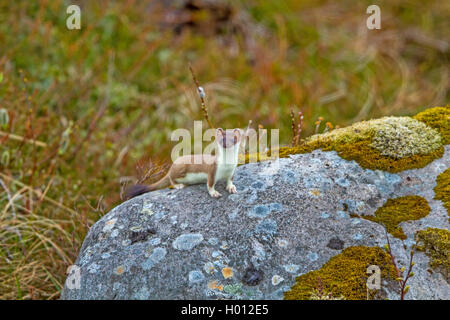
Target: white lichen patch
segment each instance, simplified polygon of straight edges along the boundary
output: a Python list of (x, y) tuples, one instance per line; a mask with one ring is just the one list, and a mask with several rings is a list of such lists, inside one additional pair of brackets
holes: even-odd
[(113, 238), (117, 237), (117, 236), (119, 233), (120, 232), (116, 229), (112, 231), (110, 236)]
[(198, 270), (194, 270), (190, 272), (189, 271), (188, 278), (189, 282), (192, 283), (198, 283), (202, 282), (205, 278), (202, 272)]
[(87, 267), (87, 271), (92, 274), (96, 273), (100, 268), (100, 266), (95, 262), (91, 264)]
[(222, 241), (222, 243), (220, 247), (222, 250), (226, 250), (230, 247), (229, 246), (227, 241)]
[(401, 158), (421, 154), (428, 154), (437, 150), (442, 146), (442, 140), (438, 131), (417, 120), (407, 117), (387, 117), (378, 120), (373, 120), (376, 131), (373, 137), (371, 146), (379, 150), (382, 155), (397, 158)]
[(153, 205), (153, 203), (146, 201), (145, 201), (142, 207), (142, 208), (141, 212), (150, 216), (154, 213), (152, 209)]
[(274, 275), (272, 278), (272, 285), (276, 286), (277, 285), (283, 281), (284, 281), (284, 278), (278, 275)]
[(201, 242), (202, 242), (204, 238), (203, 238), (202, 234), (197, 233), (194, 233), (190, 234), (183, 234), (179, 236), (174, 240), (172, 244), (173, 248), (177, 249), (178, 250), (190, 250), (192, 249)]
[(278, 246), (282, 248), (286, 248), (288, 246), (289, 242), (285, 239), (279, 239), (277, 242)]
[(295, 264), (288, 264), (283, 266), (286, 272), (291, 273), (297, 273), (298, 269), (299, 271), (300, 266)]
[(104, 226), (102, 231), (104, 232), (108, 232), (112, 230), (114, 228), (116, 221), (117, 223), (117, 218), (113, 218), (113, 219), (106, 221), (105, 225)]
[(152, 252), (148, 258), (145, 262), (141, 264), (141, 267), (145, 270), (149, 270), (152, 268), (162, 260), (166, 256), (167, 252), (166, 248), (160, 247), (156, 247)]

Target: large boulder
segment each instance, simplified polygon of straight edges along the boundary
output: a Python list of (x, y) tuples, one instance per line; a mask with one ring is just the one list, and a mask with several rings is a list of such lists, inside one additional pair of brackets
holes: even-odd
[[(113, 209), (90, 229), (75, 265), (81, 268), (81, 289), (64, 289), (62, 299), (173, 299), (248, 298), (280, 299), (296, 282), (296, 276), (318, 269), (345, 248), (357, 246), (383, 246), (387, 243), (384, 229), (380, 224), (361, 218), (351, 218), (350, 213), (371, 214), (388, 199), (411, 194), (420, 195), (428, 201), (431, 211), (425, 218), (402, 223), (407, 245), (413, 244), (416, 231), (430, 227), (448, 229), (447, 213), (441, 202), (433, 199), (433, 189), (437, 175), (449, 166), (450, 147), (447, 147), (443, 158), (436, 160), (424, 168), (406, 171), (397, 174), (363, 169), (354, 162), (343, 160), (333, 152), (316, 151), (278, 160), (279, 168), (272, 170), (275, 162), (249, 164), (238, 168), (234, 179), (239, 193), (214, 199), (209, 196), (204, 185), (193, 186), (180, 190), (163, 190), (146, 194), (128, 201)], [(428, 273), (429, 256), (419, 251), (414, 256), (414, 276), (409, 281), (411, 288), (405, 297), (412, 299), (450, 299), (449, 287), (442, 273)], [(390, 237), (391, 245), (397, 259), (406, 264), (409, 257), (400, 239)], [(398, 289), (386, 289), (385, 296), (394, 299), (398, 297)]]
[[(113, 209), (92, 226), (84, 242), (74, 268), (78, 273), (69, 275), (62, 293), (62, 299), (270, 299), (317, 297), (323, 291), (337, 298), (356, 299), (368, 297), (375, 299), (399, 299), (400, 291), (390, 257), (384, 248), (388, 236), (397, 267), (405, 266), (404, 278), (408, 269), (411, 249), (418, 239), (418, 230), (442, 230), (447, 237), (440, 242), (448, 246), (448, 215), (442, 201), (435, 199), (436, 178), (450, 166), (450, 145), (445, 145), (439, 156), (421, 168), (392, 173), (382, 170), (364, 168), (356, 162), (343, 159), (336, 151), (314, 151), (269, 161), (238, 166), (234, 180), (239, 193), (229, 195), (220, 184), (217, 189), (224, 195), (218, 199), (209, 197), (205, 185), (190, 186), (180, 190), (166, 189), (148, 193), (125, 202)], [(414, 253), (413, 277), (406, 282), (410, 287), (405, 299), (450, 299), (450, 290), (447, 266), (435, 267), (431, 261), (437, 253), (424, 249)], [(420, 215), (408, 217), (406, 212), (404, 220), (382, 222), (394, 203), (388, 199), (411, 199), (424, 205)], [(380, 289), (366, 290), (366, 280), (370, 275), (366, 269), (371, 265), (377, 265), (381, 270), (381, 285)], [(385, 233), (393, 226), (387, 223), (395, 223), (396, 233)], [(439, 253), (448, 261), (448, 251)]]

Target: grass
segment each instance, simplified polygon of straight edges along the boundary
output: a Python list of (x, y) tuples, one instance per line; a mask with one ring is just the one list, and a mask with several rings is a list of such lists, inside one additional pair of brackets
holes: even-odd
[[(182, 16), (175, 15), (176, 24), (166, 21), (167, 11), (146, 1), (2, 1), (0, 7), (0, 109), (7, 110), (7, 123), (0, 124), (0, 299), (55, 299), (59, 297), (67, 268), (75, 260), (85, 235), (91, 225), (120, 201), (121, 185), (125, 182), (152, 175), (141, 169), (152, 159), (154, 173), (168, 161), (173, 142), (169, 142), (170, 132), (176, 128), (193, 128), (193, 120), (203, 119), (203, 112), (188, 67), (190, 62), (206, 92), (206, 102), (213, 125), (225, 128), (246, 126), (249, 120), (266, 128), (280, 128), (281, 144), (292, 141), (290, 110), (303, 112), (303, 137), (313, 134), (318, 116), (341, 127), (360, 120), (387, 115), (412, 115), (429, 107), (448, 103), (448, 43), (443, 42), (447, 33), (449, 4), (438, 1), (379, 1), (382, 17), (382, 30), (368, 31), (365, 26), (366, 10), (371, 1), (265, 1), (261, 0), (229, 1), (232, 11), (205, 8), (189, 14), (189, 24), (181, 24)], [(82, 30), (67, 30), (65, 22), (67, 5), (78, 2), (82, 10)], [(225, 16), (218, 20), (217, 11)]]

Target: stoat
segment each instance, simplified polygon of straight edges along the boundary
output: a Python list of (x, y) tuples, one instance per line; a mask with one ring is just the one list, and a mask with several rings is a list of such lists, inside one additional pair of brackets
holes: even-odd
[(215, 186), (218, 181), (226, 181), (226, 190), (230, 193), (237, 193), (236, 188), (232, 181), (238, 161), (239, 148), (244, 134), (240, 129), (224, 130), (220, 128), (216, 130), (215, 138), (215, 142), (217, 146), (215, 155), (188, 155), (179, 157), (174, 161), (167, 174), (160, 180), (150, 185), (133, 185), (125, 192), (125, 198), (129, 199), (142, 194), (159, 189), (171, 186), (177, 189), (181, 189), (187, 185), (206, 183), (208, 191), (211, 196), (216, 198), (222, 196), (219, 192), (215, 190)]

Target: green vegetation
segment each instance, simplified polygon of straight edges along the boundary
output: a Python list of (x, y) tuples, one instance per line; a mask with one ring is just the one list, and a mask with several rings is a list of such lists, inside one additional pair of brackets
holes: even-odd
[[(65, 0), (46, 1), (1, 1), (0, 9), (0, 299), (58, 299), (68, 266), (74, 262), (89, 227), (105, 213), (120, 202), (121, 182), (133, 181), (132, 177), (154, 179), (168, 161), (174, 142), (170, 142), (170, 134), (174, 128), (193, 128), (193, 121), (204, 118), (188, 67), (190, 61), (206, 93), (206, 102), (213, 124), (223, 127), (245, 127), (250, 119), (266, 128), (279, 128), (282, 145), (291, 141), (289, 110), (292, 105), (304, 114), (303, 138), (315, 132), (315, 120), (319, 115), (341, 127), (362, 120), (390, 115), (401, 116), (416, 114), (432, 105), (444, 105), (448, 100), (448, 60), (437, 40), (447, 36), (446, 2), (410, 0), (404, 3), (382, 1), (383, 23), (381, 30), (368, 31), (365, 27), (366, 9), (370, 1), (318, 1), (307, 0), (267, 1), (263, 0), (227, 1), (232, 11), (224, 10), (224, 3), (212, 9), (206, 5), (194, 13), (184, 8), (179, 16), (171, 7), (165, 9), (146, 1), (82, 1), (81, 30), (67, 30), (66, 25), (66, 8), (72, 2)], [(389, 170), (423, 165), (443, 153), (431, 142), (426, 148), (433, 151), (425, 155), (418, 153), (377, 167), (393, 166)], [(361, 152), (377, 152), (370, 142), (361, 140)], [(346, 158), (362, 157), (355, 148)]]
[(296, 278), (296, 283), (290, 290), (285, 293), (284, 298), (288, 300), (302, 300), (315, 299), (319, 283), (322, 292), (331, 293), (333, 297), (343, 298), (349, 300), (361, 300), (377, 298), (381, 298), (378, 290), (368, 290), (366, 284), (368, 276), (367, 271), (367, 267), (371, 265), (376, 265), (380, 267), (382, 280), (394, 280), (396, 277), (396, 272), (389, 255), (382, 249), (378, 247), (369, 247), (359, 246), (346, 248), (339, 254), (333, 257), (318, 270), (312, 271), (300, 276)]
[(419, 196), (406, 196), (393, 199), (388, 199), (384, 205), (376, 210), (374, 216), (362, 216), (360, 217), (384, 225), (387, 231), (397, 238), (403, 239), (403, 240), (407, 238), (402, 229), (399, 225), (401, 222), (413, 220), (418, 220), (428, 215), (431, 210), (426, 199)]
[(445, 229), (428, 228), (425, 230), (421, 230), (417, 232), (415, 237), (418, 245), (417, 248), (418, 250), (423, 251), (430, 257), (430, 267), (434, 268), (443, 273), (443, 274), (449, 282), (450, 266), (450, 231)]

